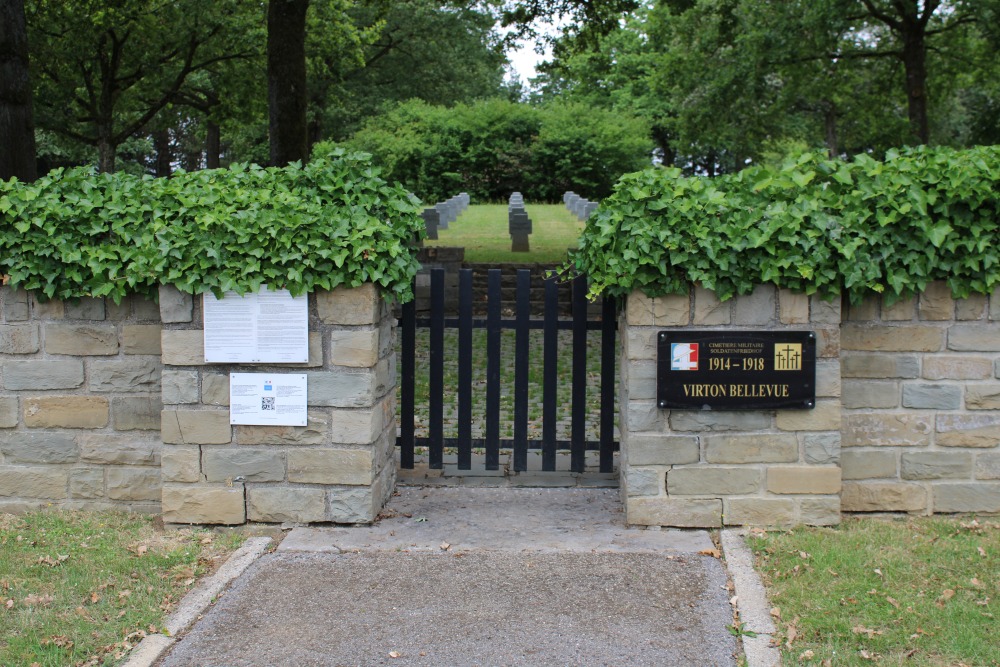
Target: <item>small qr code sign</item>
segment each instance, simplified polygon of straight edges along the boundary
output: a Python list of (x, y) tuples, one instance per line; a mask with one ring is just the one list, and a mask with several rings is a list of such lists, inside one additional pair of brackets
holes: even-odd
[(271, 411), (275, 410), (275, 398), (271, 397), (262, 397), (261, 409), (265, 411)]
[(269, 373), (230, 373), (230, 424), (260, 425), (307, 426), (307, 376), (303, 374)]

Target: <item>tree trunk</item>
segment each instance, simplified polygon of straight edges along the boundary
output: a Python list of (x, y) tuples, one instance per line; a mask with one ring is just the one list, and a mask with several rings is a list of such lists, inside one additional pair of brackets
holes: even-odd
[(824, 112), (824, 120), (826, 143), (828, 151), (828, 156), (832, 159), (837, 157), (839, 153), (837, 127), (837, 117), (835, 104), (830, 101), (823, 102)]
[(170, 141), (169, 131), (166, 128), (153, 133), (154, 145), (156, 158), (155, 173), (156, 177), (170, 177), (172, 170), (173, 156)]
[(297, 160), (306, 162), (308, 158), (308, 142), (305, 40), (305, 21), (309, 0), (270, 0), (268, 7), (267, 53), (270, 150), (270, 163), (275, 166), (282, 166)]
[(220, 125), (209, 119), (206, 123), (206, 168), (211, 169), (215, 169), (220, 167), (221, 144), (221, 134)]
[(32, 98), (28, 66), (28, 47), (23, 0), (0, 0), (0, 135), (3, 139), (3, 144), (0, 148), (0, 180), (7, 180), (13, 177), (25, 182), (35, 181), (37, 175)]
[(109, 139), (102, 136), (98, 140), (97, 144), (98, 152), (98, 171), (101, 173), (112, 173), (115, 171), (116, 147)]
[(912, 134), (922, 144), (927, 144), (929, 140), (929, 125), (927, 113), (927, 101), (926, 84), (927, 80), (926, 61), (926, 46), (923, 31), (915, 30), (903, 34), (903, 57), (908, 105), (908, 115)]

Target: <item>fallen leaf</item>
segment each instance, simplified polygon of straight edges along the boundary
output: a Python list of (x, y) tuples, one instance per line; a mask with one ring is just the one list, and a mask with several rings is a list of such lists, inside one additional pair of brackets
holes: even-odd
[(859, 652), (860, 657), (867, 660), (873, 660), (874, 658), (873, 654), (869, 653), (867, 650), (863, 649), (862, 648)]
[(13, 608), (15, 602), (14, 599), (8, 599), (5, 604), (6, 608), (9, 609)]
[(878, 575), (881, 579), (884, 576), (882, 572), (879, 568), (875, 568), (874, 571), (874, 573)]
[(148, 546), (146, 545), (139, 545), (136, 551), (137, 555), (141, 557), (141, 556), (145, 555), (148, 551)]
[(981, 547), (977, 547), (977, 550), (980, 556), (985, 558), (987, 554), (986, 554), (985, 550)]
[(89, 599), (90, 599), (90, 603), (95, 604), (100, 601), (101, 598), (102, 597), (95, 592), (92, 592)]
[(982, 582), (977, 579), (979, 578), (973, 577), (970, 581), (971, 585), (972, 585), (977, 588), (982, 586)]
[(946, 589), (937, 599), (934, 604), (940, 608), (943, 608), (946, 602), (952, 598), (955, 594), (955, 591), (951, 589)]
[(738, 596), (732, 596), (729, 601), (731, 605), (731, 606), (736, 607), (738, 602)]
[(446, 551), (450, 549), (451, 548), (451, 544), (446, 542), (442, 542), (444, 543), (441, 543), (440, 548), (441, 550)]
[(781, 617), (781, 612), (779, 607), (775, 607), (770, 610), (770, 615), (776, 619), (780, 619)]
[(871, 638), (877, 635), (881, 635), (884, 633), (882, 631), (868, 628), (862, 625), (858, 625), (852, 628), (852, 630), (855, 634), (864, 634)]
[(400, 653), (396, 651), (392, 651), (387, 655), (392, 658), (397, 658), (401, 657), (401, 653)]
[(900, 608), (900, 605), (897, 600), (889, 596), (886, 596), (886, 601), (896, 608)]
[(787, 635), (785, 644), (786, 648), (791, 648), (791, 645), (798, 636), (797, 628), (798, 616), (788, 625), (787, 631)]
[(806, 650), (799, 655), (799, 661), (806, 660), (811, 660), (815, 655), (812, 650)]
[(699, 556), (700, 555), (710, 556), (721, 560), (721, 552), (717, 549), (706, 549), (698, 552)]
[(801, 559), (806, 559), (810, 558), (810, 554), (807, 554), (809, 553), (803, 551), (799, 551), (799, 554), (798, 554)]

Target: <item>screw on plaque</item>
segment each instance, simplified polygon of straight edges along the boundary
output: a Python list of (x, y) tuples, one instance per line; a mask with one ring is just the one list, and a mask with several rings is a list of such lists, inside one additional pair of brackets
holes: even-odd
[(662, 408), (666, 408), (667, 406), (667, 402), (665, 401), (660, 401), (659, 403), (659, 407)]

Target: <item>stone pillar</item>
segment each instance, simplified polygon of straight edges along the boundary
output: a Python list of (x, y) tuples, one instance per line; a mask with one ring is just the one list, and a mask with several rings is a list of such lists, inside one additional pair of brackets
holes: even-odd
[[(840, 302), (829, 302), (769, 286), (760, 286), (751, 294), (721, 303), (712, 291), (694, 287), (689, 295), (650, 298), (638, 292), (629, 295), (622, 324), (621, 397), (621, 488), (629, 525), (716, 527), (727, 525), (752, 525), (837, 524), (840, 520), (840, 427), (841, 417), (839, 347)], [(676, 329), (727, 329), (814, 330), (817, 336), (817, 404), (813, 410), (711, 411), (659, 409), (656, 402), (656, 337), (659, 330)]]
[[(240, 524), (248, 521), (308, 523), (316, 522), (371, 523), (392, 493), (395, 482), (395, 387), (394, 320), (374, 284), (352, 289), (344, 288), (310, 295), (309, 361), (305, 364), (259, 365), (205, 364), (201, 298), (191, 298), (167, 287), (161, 290), (163, 364), (162, 463), (164, 520), (169, 523)], [(306, 372), (309, 410), (307, 426), (229, 426), (229, 372), (293, 372)]]

